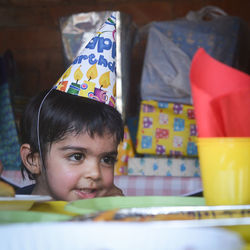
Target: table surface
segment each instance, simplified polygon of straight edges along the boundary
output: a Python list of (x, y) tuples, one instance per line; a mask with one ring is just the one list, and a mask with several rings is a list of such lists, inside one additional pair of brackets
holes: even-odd
[[(187, 247), (194, 249), (241, 249), (245, 243), (237, 230), (229, 230), (222, 227), (212, 226), (208, 222), (202, 224), (202, 220), (194, 220), (198, 223), (192, 223), (192, 221), (168, 221), (146, 222), (118, 222), (68, 221), (70, 217), (78, 214), (64, 210), (68, 203), (64, 201), (49, 201), (45, 202), (35, 202), (31, 209), (24, 211), (5, 211), (12, 217), (17, 213), (23, 218), (31, 218), (36, 213), (42, 216), (29, 222), (0, 224), (1, 245), (1, 249), (10, 250), (22, 249), (29, 250), (51, 249), (56, 250), (77, 249), (109, 249), (113, 250), (134, 249), (145, 249), (151, 250), (155, 249), (157, 241), (157, 249), (187, 249)], [(244, 234), (248, 234), (248, 248), (250, 241), (249, 235), (250, 229), (250, 217), (242, 218), (249, 221), (244, 228), (240, 228)], [(179, 197), (175, 198), (181, 200), (181, 199), (192, 200), (192, 197)], [(66, 216), (62, 222), (58, 215)], [(56, 217), (47, 217), (52, 214)], [(5, 212), (1, 210), (0, 215)]]

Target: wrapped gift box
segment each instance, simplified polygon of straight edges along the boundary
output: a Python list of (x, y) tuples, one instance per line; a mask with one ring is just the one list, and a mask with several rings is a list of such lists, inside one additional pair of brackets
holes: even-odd
[(164, 158), (150, 157), (143, 157), (141, 158), (137, 157), (129, 158), (128, 163), (128, 175), (141, 176), (162, 176), (185, 177), (200, 177), (200, 171), (199, 162), (198, 158), (172, 158), (168, 157)]
[(193, 106), (181, 104), (164, 102), (150, 101), (143, 100), (141, 103), (139, 118), (139, 124), (137, 134), (137, 139), (136, 152), (140, 154), (169, 155), (167, 156), (184, 156), (195, 157), (198, 155), (196, 142), (197, 136), (197, 132)]

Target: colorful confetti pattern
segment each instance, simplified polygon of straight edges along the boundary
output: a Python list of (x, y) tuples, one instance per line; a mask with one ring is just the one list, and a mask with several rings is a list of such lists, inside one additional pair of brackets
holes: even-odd
[(140, 110), (138, 131), (137, 132), (137, 139), (136, 152), (141, 154), (164, 155), (179, 157), (184, 156), (193, 157), (197, 157), (197, 144), (196, 146), (197, 133), (196, 124), (193, 106), (173, 103), (150, 101), (142, 101)]

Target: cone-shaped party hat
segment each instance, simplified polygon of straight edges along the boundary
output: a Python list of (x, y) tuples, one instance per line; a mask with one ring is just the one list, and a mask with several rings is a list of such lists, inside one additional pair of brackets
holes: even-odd
[(58, 80), (54, 87), (57, 90), (79, 96), (90, 98), (109, 105), (113, 107), (115, 106), (116, 94), (116, 41), (115, 37), (116, 33), (116, 14), (114, 11), (100, 29), (85, 47), (79, 53), (71, 65)]

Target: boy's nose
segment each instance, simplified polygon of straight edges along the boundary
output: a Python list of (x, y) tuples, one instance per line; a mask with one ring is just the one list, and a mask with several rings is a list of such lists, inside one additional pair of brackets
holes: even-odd
[(101, 172), (100, 167), (97, 161), (95, 160), (89, 160), (84, 167), (85, 168), (84, 175), (85, 173), (85, 178), (90, 178), (95, 180), (100, 179), (101, 175)]

